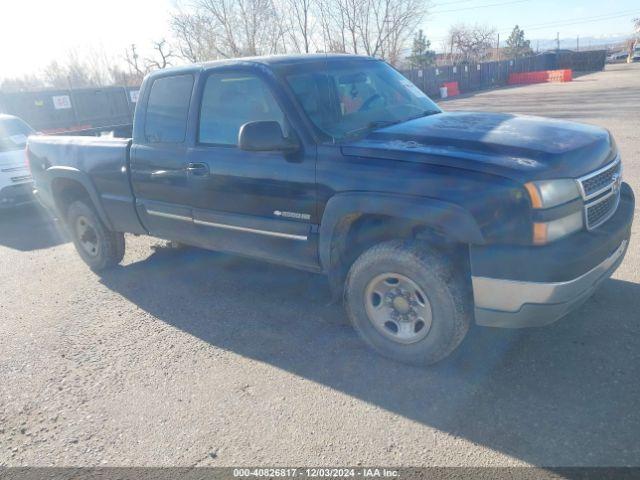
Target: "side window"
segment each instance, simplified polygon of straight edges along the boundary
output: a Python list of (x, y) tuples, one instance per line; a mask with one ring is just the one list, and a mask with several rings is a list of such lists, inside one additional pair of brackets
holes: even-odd
[(268, 87), (263, 81), (254, 75), (237, 73), (228, 73), (224, 74), (213, 74), (208, 77), (204, 89), (200, 113), (199, 138), (199, 143), (233, 146), (237, 145), (240, 127), (247, 122), (272, 120), (279, 122), (286, 137), (288, 132), (284, 115)]
[(157, 79), (152, 84), (146, 112), (145, 131), (145, 138), (148, 143), (182, 143), (185, 139), (187, 121), (189, 106), (194, 80), (193, 75), (179, 75)]

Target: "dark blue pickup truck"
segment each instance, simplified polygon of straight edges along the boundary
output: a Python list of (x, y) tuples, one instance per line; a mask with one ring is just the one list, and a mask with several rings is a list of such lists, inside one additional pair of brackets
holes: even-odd
[(144, 80), (135, 114), (132, 139), (40, 136), (29, 137), (27, 153), (39, 200), (67, 225), (81, 258), (96, 271), (115, 265), (124, 257), (125, 233), (146, 234), (204, 248), (235, 253), (326, 274), (335, 298), (343, 298), (351, 321), (366, 342), (384, 355), (409, 363), (430, 364), (447, 356), (463, 339), (471, 323), (497, 327), (541, 326), (557, 320), (583, 301), (619, 266), (626, 252), (634, 210), (634, 195), (622, 178), (622, 162), (610, 132), (597, 127), (540, 118), (489, 113), (446, 113), (388, 64), (370, 58), (341, 55), (312, 55), (220, 61), (153, 72)]

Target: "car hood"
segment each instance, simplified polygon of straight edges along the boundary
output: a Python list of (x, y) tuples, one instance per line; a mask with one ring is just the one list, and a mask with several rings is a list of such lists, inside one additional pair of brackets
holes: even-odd
[(26, 166), (25, 159), (25, 153), (23, 148), (18, 150), (4, 151), (0, 151), (0, 167), (6, 168), (7, 167), (13, 167)]
[(554, 178), (575, 178), (594, 170), (612, 160), (616, 153), (615, 147), (607, 130), (594, 126), (537, 117), (492, 113), (462, 112), (450, 112), (423, 117), (373, 131), (365, 137), (344, 143), (341, 148), (344, 155), (385, 158), (447, 166), (500, 175), (520, 181)]

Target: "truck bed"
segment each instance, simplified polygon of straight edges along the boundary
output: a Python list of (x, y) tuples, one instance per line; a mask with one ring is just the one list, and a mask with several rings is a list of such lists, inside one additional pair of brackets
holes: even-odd
[(37, 194), (45, 199), (47, 204), (54, 204), (52, 196), (56, 189), (73, 187), (73, 182), (79, 183), (94, 200), (94, 204), (100, 206), (100, 214), (103, 219), (113, 230), (137, 233), (144, 233), (135, 210), (134, 198), (129, 177), (129, 162), (131, 138), (38, 135), (29, 137), (28, 156)]

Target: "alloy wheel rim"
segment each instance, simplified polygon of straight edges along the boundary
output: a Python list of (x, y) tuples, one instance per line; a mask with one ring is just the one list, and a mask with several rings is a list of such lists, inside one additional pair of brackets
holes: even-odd
[(409, 344), (417, 342), (425, 338), (429, 333), (432, 323), (432, 309), (428, 298), (422, 289), (411, 279), (403, 275), (389, 272), (378, 275), (369, 282), (365, 290), (365, 306), (368, 317), (373, 326), (385, 337), (402, 344)]

